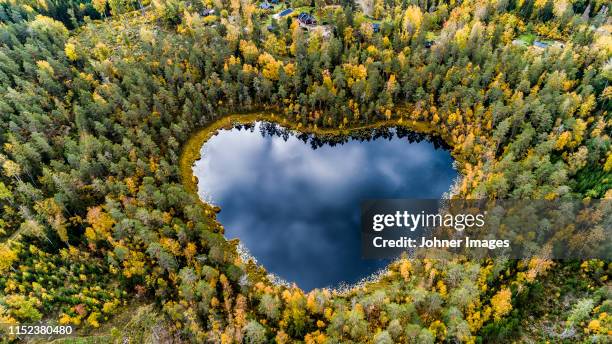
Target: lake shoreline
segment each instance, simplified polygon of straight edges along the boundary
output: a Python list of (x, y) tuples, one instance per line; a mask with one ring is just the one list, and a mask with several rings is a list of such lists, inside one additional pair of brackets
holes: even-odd
[[(432, 135), (442, 140), (448, 147), (452, 156), (452, 141), (450, 136), (440, 132), (437, 127), (433, 127), (430, 123), (398, 118), (377, 121), (367, 124), (350, 126), (342, 128), (320, 128), (315, 125), (305, 126), (280, 115), (278, 111), (267, 109), (233, 113), (227, 114), (194, 131), (187, 141), (183, 145), (179, 162), (181, 182), (187, 189), (191, 193), (197, 197), (210, 219), (219, 225), (219, 231), (223, 234), (223, 225), (218, 222), (216, 214), (220, 209), (201, 199), (198, 194), (198, 179), (195, 175), (193, 169), (195, 162), (201, 159), (201, 147), (221, 130), (228, 130), (240, 125), (247, 125), (259, 122), (268, 122), (297, 133), (327, 137), (347, 137), (356, 132), (363, 130), (383, 128), (400, 128), (412, 131), (418, 134)], [(343, 284), (336, 287), (327, 289), (338, 295), (346, 295), (366, 285), (372, 285), (381, 282), (381, 278), (386, 275), (393, 262), (390, 262), (386, 267), (352, 284)], [(245, 261), (248, 273), (257, 280), (266, 280), (271, 283), (278, 279), (261, 265), (250, 261)], [(239, 241), (234, 239), (227, 241), (238, 251)], [(249, 257), (241, 256), (243, 260)]]

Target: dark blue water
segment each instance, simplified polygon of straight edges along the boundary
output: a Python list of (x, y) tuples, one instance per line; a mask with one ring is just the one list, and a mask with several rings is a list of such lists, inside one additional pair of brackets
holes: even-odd
[[(453, 169), (451, 155), (445, 149), (436, 149), (433, 143), (423, 140), (417, 134), (389, 129), (358, 133), (361, 139), (348, 139), (343, 143), (329, 143), (304, 135), (296, 136), (268, 123), (258, 123), (252, 127), (221, 131), (202, 147), (202, 158), (194, 165), (194, 172), (199, 180), (199, 194), (205, 200), (221, 207), (218, 218), (224, 226), (227, 239), (238, 238), (267, 270), (305, 290), (347, 283), (354, 283), (384, 267), (388, 261), (361, 260), (359, 201), (369, 198), (440, 198), (449, 188), (458, 173)], [(363, 142), (363, 136), (371, 140)]]

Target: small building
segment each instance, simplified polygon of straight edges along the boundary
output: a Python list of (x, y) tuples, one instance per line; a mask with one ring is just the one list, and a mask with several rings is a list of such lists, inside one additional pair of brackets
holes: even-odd
[(266, 10), (270, 10), (274, 8), (274, 7), (275, 6), (270, 3), (266, 1), (266, 2), (261, 3), (259, 7), (260, 7), (260, 9)]
[(549, 44), (548, 43), (536, 40), (533, 42), (533, 46), (537, 48), (544, 49), (548, 48)]
[(277, 20), (283, 17), (285, 17), (291, 14), (294, 10), (292, 8), (288, 8), (284, 10), (274, 15), (273, 14), (273, 18)]
[(303, 12), (298, 15), (298, 20), (300, 24), (308, 26), (316, 25), (317, 22), (315, 18), (311, 15), (307, 13)]
[(213, 9), (206, 9), (201, 12), (201, 15), (204, 17), (210, 16), (215, 14), (215, 10)]

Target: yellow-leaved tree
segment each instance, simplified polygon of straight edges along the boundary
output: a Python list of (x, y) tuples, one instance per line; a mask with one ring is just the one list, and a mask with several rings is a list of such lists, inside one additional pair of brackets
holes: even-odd
[(6, 243), (2, 243), (1, 245), (0, 243), (0, 273), (4, 274), (4, 272), (9, 270), (13, 262), (17, 260), (17, 253), (12, 250)]
[(419, 29), (421, 25), (423, 16), (421, 10), (418, 6), (412, 5), (405, 10), (403, 21), (403, 26), (406, 31), (411, 35), (415, 33)]
[(509, 288), (503, 288), (491, 298), (491, 303), (493, 310), (495, 320), (499, 320), (505, 315), (509, 313), (512, 309), (511, 298), (512, 294)]

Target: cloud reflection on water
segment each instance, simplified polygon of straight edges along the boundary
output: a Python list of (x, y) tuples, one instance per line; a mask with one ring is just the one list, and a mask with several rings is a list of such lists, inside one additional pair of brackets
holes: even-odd
[(410, 143), (405, 139), (380, 139), (363, 142), (355, 140), (333, 147), (326, 145), (315, 150), (292, 135), (286, 141), (280, 136), (261, 136), (258, 123), (254, 131), (224, 130), (204, 144), (202, 158), (194, 165), (194, 172), (199, 180), (198, 188), (200, 197), (222, 207), (218, 217), (225, 228), (227, 238), (238, 238), (268, 271), (307, 290), (319, 287), (332, 286), (342, 282), (353, 283), (383, 267), (386, 261), (361, 260), (360, 243), (359, 210), (360, 200), (368, 198), (438, 198), (448, 190), (457, 173), (452, 167), (452, 160), (448, 151), (437, 150), (428, 142)]

